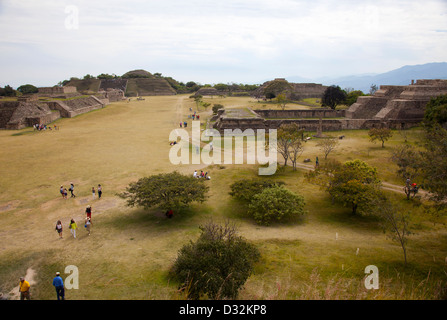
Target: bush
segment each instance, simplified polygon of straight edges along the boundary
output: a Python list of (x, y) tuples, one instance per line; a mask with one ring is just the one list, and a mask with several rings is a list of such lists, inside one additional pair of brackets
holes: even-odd
[(259, 260), (260, 256), (258, 249), (241, 237), (237, 235), (236, 228), (228, 223), (224, 226), (218, 225), (211, 222), (206, 225), (201, 227), (202, 232), (199, 238), (195, 243), (191, 242), (180, 249), (178, 256), (170, 272), (181, 282), (181, 288), (186, 292), (188, 299), (198, 299), (205, 297), (212, 299), (225, 299), (223, 298), (235, 299), (245, 282), (252, 272), (254, 263)]
[(294, 219), (305, 214), (304, 208), (305, 204), (304, 198), (300, 195), (294, 193), (282, 186), (276, 186), (264, 189), (261, 193), (254, 195), (249, 207), (248, 214), (252, 216), (258, 224), (264, 225), (268, 225), (273, 221), (285, 221)]
[(146, 209), (157, 207), (164, 209), (179, 209), (187, 206), (194, 201), (202, 202), (206, 199), (206, 194), (209, 189), (204, 183), (204, 179), (197, 179), (191, 176), (183, 175), (175, 171), (176, 172), (160, 174), (142, 178), (137, 181), (130, 184), (123, 193), (118, 195), (122, 198), (127, 199), (127, 206), (140, 206)]
[(284, 182), (279, 181), (275, 182), (273, 181), (267, 181), (259, 179), (254, 179), (250, 180), (242, 179), (244, 180), (239, 180), (235, 182), (230, 186), (231, 190), (229, 194), (239, 200), (250, 202), (256, 194), (260, 193), (265, 189), (270, 187), (284, 185)]

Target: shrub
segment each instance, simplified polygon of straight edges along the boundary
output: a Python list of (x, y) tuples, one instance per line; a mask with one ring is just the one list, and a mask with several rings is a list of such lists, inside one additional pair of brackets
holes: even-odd
[(285, 221), (294, 219), (305, 214), (304, 208), (305, 204), (304, 198), (300, 195), (294, 193), (282, 186), (277, 185), (272, 187), (264, 189), (261, 193), (254, 195), (249, 207), (248, 214), (252, 216), (258, 224), (264, 225), (268, 225), (273, 221)]
[(259, 260), (260, 256), (258, 249), (237, 234), (236, 228), (228, 223), (223, 226), (211, 222), (206, 225), (199, 228), (203, 231), (199, 238), (195, 243), (191, 242), (180, 249), (178, 256), (170, 272), (181, 282), (181, 286), (186, 292), (188, 299), (199, 299), (203, 297), (207, 297), (211, 299), (225, 299), (223, 298), (235, 299), (245, 282), (252, 272), (254, 263)]
[(230, 195), (240, 200), (250, 202), (256, 194), (260, 193), (265, 189), (270, 187), (284, 185), (284, 182), (278, 181), (269, 181), (258, 179), (253, 179), (249, 180), (243, 179), (235, 182), (230, 186), (231, 190)]

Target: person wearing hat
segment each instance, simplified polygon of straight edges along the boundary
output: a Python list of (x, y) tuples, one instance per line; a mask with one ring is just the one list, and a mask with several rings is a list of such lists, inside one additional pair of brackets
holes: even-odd
[(20, 277), (19, 291), (20, 293), (20, 300), (30, 300), (30, 286), (29, 282), (24, 279), (24, 277)]
[(53, 280), (53, 285), (55, 288), (57, 295), (57, 300), (65, 300), (64, 284), (59, 272), (56, 272), (56, 275)]

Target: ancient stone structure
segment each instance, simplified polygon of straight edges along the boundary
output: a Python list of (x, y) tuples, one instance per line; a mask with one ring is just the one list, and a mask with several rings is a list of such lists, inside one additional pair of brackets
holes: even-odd
[(447, 94), (447, 80), (417, 80), (416, 83), (406, 86), (380, 86), (380, 89), (372, 96), (359, 97), (357, 101), (346, 112), (346, 119), (371, 119), (378, 120), (385, 122), (392, 120), (397, 121), (402, 120), (401, 124), (420, 122), (423, 118), (426, 105), (431, 98), (443, 94)]
[(56, 86), (52, 87), (42, 87), (38, 88), (38, 94), (41, 96), (48, 96), (59, 95), (63, 94), (76, 93), (77, 91), (76, 87), (74, 86), (64, 86), (62, 87)]
[(321, 98), (323, 94), (327, 87), (320, 84), (310, 83), (289, 83), (286, 79), (282, 78), (278, 78), (264, 83), (252, 93), (252, 96), (258, 99), (263, 99), (268, 98), (268, 93), (273, 93), (275, 96), (281, 93), (285, 93), (287, 98), (291, 100), (299, 100), (309, 98)]
[(53, 87), (49, 88), (39, 88), (39, 93), (31, 95), (20, 96), (16, 101), (0, 101), (0, 129), (20, 129), (37, 124), (48, 124), (62, 117), (70, 118), (83, 113), (102, 108), (111, 101), (108, 98), (117, 99), (116, 97), (125, 97), (122, 91), (118, 93), (114, 90), (110, 90), (105, 93), (104, 99), (100, 99), (95, 96), (83, 96), (76, 91), (73, 91), (73, 87), (66, 88), (62, 87)]
[(308, 131), (336, 131), (350, 129), (366, 129), (384, 127), (396, 129), (407, 128), (419, 125), (423, 118), (426, 105), (431, 98), (447, 93), (447, 80), (418, 80), (407, 86), (383, 86), (372, 96), (362, 96), (347, 110), (318, 109), (302, 110), (255, 110), (254, 112), (257, 116), (248, 116), (236, 117), (228, 115), (228, 110), (220, 111), (212, 126), (222, 132), (226, 129), (262, 129), (279, 128), (282, 124), (293, 123), (298, 123), (300, 127)]
[(211, 87), (203, 87), (201, 88), (193, 95), (197, 96), (201, 95), (202, 96), (209, 96), (211, 97), (216, 96), (223, 95), (225, 94), (219, 91), (215, 88)]

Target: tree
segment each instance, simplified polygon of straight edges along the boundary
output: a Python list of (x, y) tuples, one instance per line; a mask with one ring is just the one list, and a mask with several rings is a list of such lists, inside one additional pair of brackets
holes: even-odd
[(431, 99), (427, 104), (424, 115), (424, 124), (429, 127), (437, 123), (442, 126), (447, 123), (447, 95), (441, 95)]
[(360, 160), (354, 160), (341, 164), (336, 161), (329, 161), (306, 175), (309, 181), (315, 182), (319, 185), (331, 195), (333, 201), (337, 201), (352, 208), (352, 214), (356, 214), (359, 212), (362, 214), (370, 214), (372, 208), (371, 204), (382, 195), (380, 189), (381, 183), (378, 177), (377, 169)]
[(338, 105), (343, 103), (346, 99), (346, 93), (338, 86), (333, 85), (328, 87), (327, 87), (324, 93), (323, 94), (321, 101), (323, 107), (330, 107), (330, 108), (335, 110), (337, 106)]
[(387, 199), (384, 198), (376, 202), (376, 206), (381, 209), (378, 211), (378, 215), (382, 220), (381, 224), (383, 229), (385, 233), (389, 235), (392, 240), (398, 242), (403, 250), (404, 260), (405, 264), (407, 264), (407, 247), (408, 237), (411, 233), (409, 226), (410, 220), (410, 215), (401, 208), (396, 204)]
[(214, 104), (212, 108), (212, 110), (213, 114), (217, 114), (219, 109), (223, 109), (225, 107), (221, 104)]
[(288, 101), (285, 93), (281, 93), (277, 95), (275, 99), (276, 101), (276, 102), (281, 109), (282, 110), (284, 110)]
[(273, 221), (279, 222), (284, 220), (288, 221), (299, 217), (305, 214), (304, 208), (305, 204), (304, 198), (300, 195), (296, 194), (282, 186), (274, 186), (265, 189), (260, 193), (254, 195), (249, 207), (248, 214), (253, 217), (256, 222), (261, 225), (269, 225)]
[(284, 182), (280, 181), (272, 181), (256, 178), (258, 179), (250, 179), (252, 180), (243, 179), (236, 181), (229, 186), (231, 190), (229, 194), (233, 197), (239, 200), (247, 202), (251, 202), (256, 194), (261, 193), (264, 189), (273, 187), (278, 186), (284, 185)]
[[(354, 91), (346, 92), (346, 97), (344, 104), (345, 104), (348, 106), (350, 106), (356, 102), (359, 96), (364, 96), (365, 94), (360, 90), (356, 90)], [(346, 91), (346, 89), (344, 90)]]
[(370, 95), (374, 95), (377, 90), (378, 90), (378, 86), (376, 84), (372, 84), (370, 87), (369, 95), (370, 93)]
[(321, 149), (325, 156), (325, 160), (326, 160), (329, 153), (333, 151), (339, 144), (339, 140), (334, 137), (327, 137), (320, 139), (316, 145)]
[(38, 88), (33, 85), (29, 84), (25, 84), (27, 85), (23, 85), (17, 88), (17, 91), (21, 92), (23, 94), (29, 94), (36, 93), (38, 92)]
[(291, 150), (296, 150), (292, 153), (297, 157), (298, 155), (297, 151), (299, 151), (299, 142), (301, 139), (303, 131), (300, 130), (298, 124), (294, 123), (291, 124), (281, 125), (277, 132), (277, 151), (283, 156), (284, 160), (284, 167), (286, 167), (289, 159), (291, 155)]
[(157, 207), (165, 210), (170, 209), (179, 209), (188, 206), (192, 201), (203, 202), (206, 198), (206, 194), (209, 189), (204, 183), (203, 179), (198, 179), (191, 176), (185, 176), (176, 171), (171, 173), (165, 173), (142, 178), (136, 182), (130, 183), (125, 192), (119, 194), (120, 198), (127, 199), (127, 206), (140, 206), (146, 209)]
[(202, 232), (197, 242), (191, 242), (180, 249), (178, 256), (171, 270), (171, 274), (181, 283), (181, 287), (186, 293), (188, 299), (199, 299), (203, 296), (213, 300), (220, 299), (235, 299), (248, 278), (251, 274), (255, 264), (260, 258), (259, 250), (253, 245), (237, 234), (237, 230), (235, 226), (227, 222), (224, 226), (211, 222), (199, 228)]
[(304, 146), (303, 142), (302, 137), (304, 130), (302, 129), (297, 131), (296, 134), (290, 145), (289, 151), (289, 157), (292, 163), (292, 167), (295, 172), (296, 170), (296, 165), (299, 157), (300, 157), (304, 150)]
[(391, 129), (387, 128), (371, 128), (368, 133), (368, 134), (370, 137), (370, 141), (374, 143), (376, 140), (380, 140), (382, 143), (382, 148), (384, 148), (384, 143), (388, 140), (393, 136), (393, 133)]
[(11, 86), (7, 85), (0, 91), (0, 95), (2, 96), (6, 96), (13, 97), (17, 95), (16, 89), (15, 91)]

